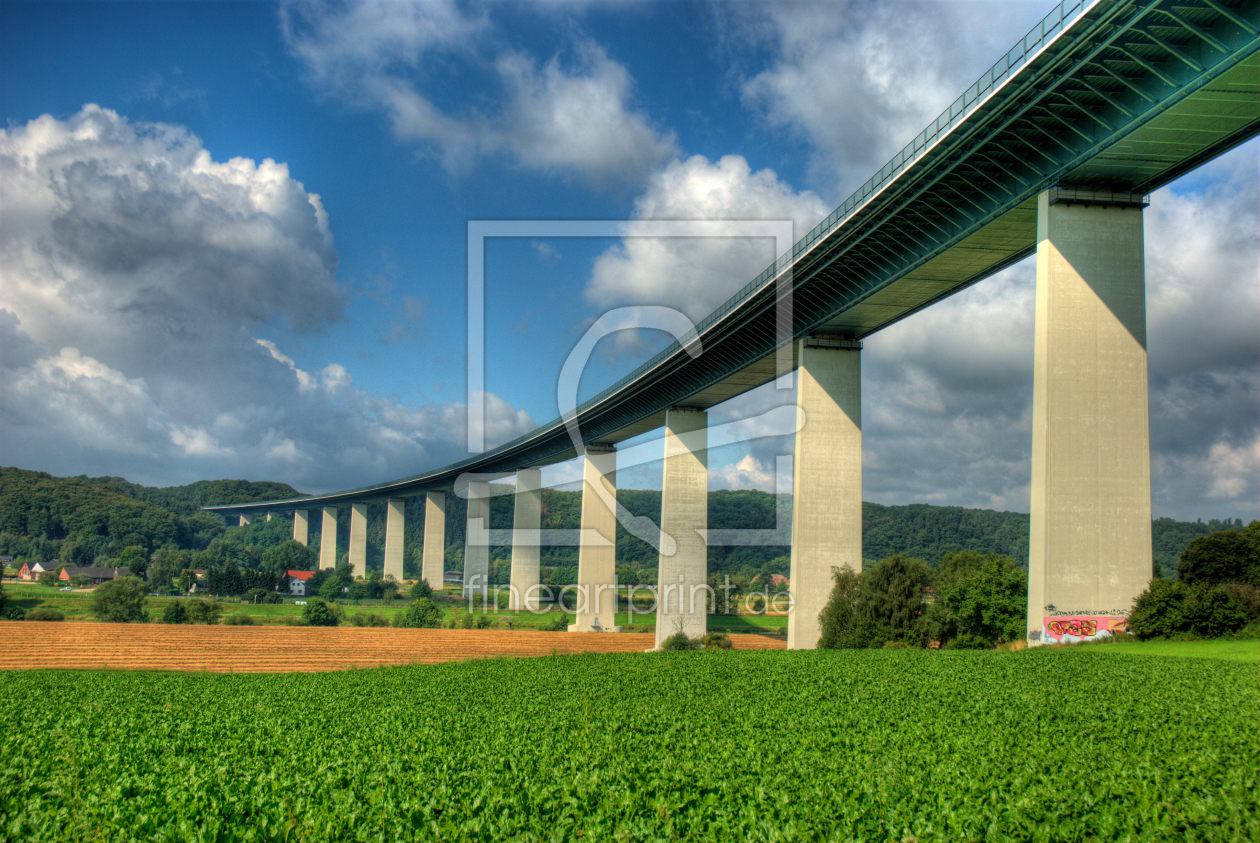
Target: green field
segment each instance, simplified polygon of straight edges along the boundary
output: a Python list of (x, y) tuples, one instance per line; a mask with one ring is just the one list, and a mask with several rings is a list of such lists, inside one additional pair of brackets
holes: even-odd
[(1135, 641), (1123, 640), (1102, 645), (1096, 648), (1103, 652), (1127, 655), (1142, 655), (1183, 658), (1204, 658), (1260, 664), (1260, 640), (1233, 640), (1225, 639), (1194, 641)]
[(7, 840), (751, 840), (1260, 840), (1257, 666), (1249, 664), (1128, 654), (1126, 647), (1085, 647), (1007, 653), (906, 651), (712, 652), (507, 659), (326, 674), (232, 675), (49, 671), (0, 674), (0, 697), (11, 725), (0, 738), (0, 838)]

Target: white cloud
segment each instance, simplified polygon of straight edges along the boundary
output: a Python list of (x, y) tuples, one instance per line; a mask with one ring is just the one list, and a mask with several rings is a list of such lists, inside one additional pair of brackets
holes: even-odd
[[(452, 171), (467, 168), (481, 155), (507, 153), (522, 167), (565, 175), (576, 174), (597, 185), (637, 184), (649, 170), (675, 153), (674, 136), (659, 130), (633, 105), (634, 83), (625, 67), (609, 58), (600, 46), (584, 38), (574, 39), (572, 62), (555, 55), (541, 64), (532, 57), (496, 46), (499, 35), (488, 15), (447, 3), (333, 3), (286, 3), (280, 16), (287, 45), (309, 70), (313, 84), (355, 106), (365, 106), (385, 113), (398, 137), (435, 152)], [(467, 103), (448, 102), (450, 89), (466, 90), (471, 77), (485, 78), (478, 88), (485, 111)], [(441, 76), (441, 67), (460, 80), (458, 84)]]
[[(598, 257), (585, 293), (589, 302), (605, 308), (627, 303), (638, 305), (663, 305), (681, 310), (694, 320), (702, 319), (774, 261), (774, 241), (768, 238), (712, 238), (690, 237), (662, 238), (635, 236), (641, 229), (632, 222), (626, 226), (627, 237)], [(673, 162), (652, 175), (646, 191), (634, 201), (634, 220), (793, 220), (797, 239), (829, 211), (812, 191), (797, 192), (769, 169), (753, 172), (744, 157), (728, 154), (715, 163), (699, 155)]]
[(763, 112), (769, 121), (805, 138), (813, 146), (815, 178), (850, 192), (892, 157), (1047, 12), (1044, 2), (919, 2), (871, 3), (858, 0), (838, 2), (750, 4), (738, 7), (743, 34), (754, 33), (773, 43), (774, 58), (770, 66), (755, 73), (743, 85), (745, 103)]
[[(0, 311), (0, 462), (65, 474), (118, 473), (138, 482), (169, 484), (225, 475), (284, 480), (308, 492), (350, 487), (423, 470), (463, 456), (464, 406), (459, 404), (408, 406), (358, 390), (348, 369), (334, 361), (308, 372), (284, 349), (341, 317), (345, 298), (335, 279), (337, 261), (327, 214), (319, 198), (291, 177), (285, 164), (237, 159), (216, 163), (194, 135), (177, 126), (130, 122), (114, 112), (89, 105), (65, 121), (46, 116), (0, 133), (0, 259), (5, 292)], [(494, 396), (487, 396), (487, 438), (500, 443), (534, 427), (531, 418)], [(417, 299), (403, 309), (413, 320), (423, 314)]]

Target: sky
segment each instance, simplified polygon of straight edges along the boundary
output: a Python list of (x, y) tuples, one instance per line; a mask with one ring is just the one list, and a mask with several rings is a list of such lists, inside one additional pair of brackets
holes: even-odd
[[(684, 220), (790, 221), (798, 238), (877, 170), (1049, 10), (1048, 2), (548, 2), (528, 3), (2, 2), (0, 13), (0, 463), (62, 475), (116, 475), (151, 486), (218, 478), (284, 481), (313, 494), (414, 475), (467, 456), (469, 221), (609, 221)], [(1153, 514), (1183, 519), (1260, 518), (1260, 145), (1254, 140), (1152, 195), (1145, 223)], [(1029, 259), (867, 339), (863, 353), (863, 499), (884, 504), (924, 503), (1029, 511), (1035, 266)], [(531, 236), (487, 239), (484, 270), (485, 444), (493, 447), (558, 416), (557, 378), (587, 331), (613, 309), (633, 328), (647, 306), (667, 306), (698, 320), (758, 274), (775, 257), (773, 239)], [(790, 490), (792, 436), (774, 423), (795, 392), (769, 385), (711, 409), (710, 487)], [(580, 398), (592, 396), (659, 350), (669, 336), (641, 327), (602, 338), (581, 373)], [(660, 488), (660, 431), (627, 444), (617, 469), (620, 488)], [(571, 489), (581, 469), (574, 461), (546, 469), (544, 484)]]

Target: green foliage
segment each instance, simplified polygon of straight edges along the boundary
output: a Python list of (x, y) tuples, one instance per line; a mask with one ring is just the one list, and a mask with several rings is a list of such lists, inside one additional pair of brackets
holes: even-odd
[(409, 592), (411, 597), (416, 600), (423, 599), (431, 599), (433, 591), (428, 582), (420, 578), (412, 587)]
[(118, 623), (141, 622), (145, 621), (144, 602), (148, 592), (144, 582), (134, 577), (121, 577), (103, 583), (94, 589), (91, 600), (91, 612), (101, 621)]
[(8, 601), (8, 595), (3, 586), (3, 582), (0, 582), (0, 612), (2, 612)]
[(335, 604), (328, 603), (317, 597), (312, 597), (307, 602), (302, 614), (302, 621), (309, 626), (338, 626), (344, 615), (344, 610)]
[(1027, 571), (1016, 567), (1010, 558), (989, 554), (968, 576), (964, 576), (938, 589), (938, 604), (947, 614), (950, 636), (973, 636), (992, 644), (1002, 641), (1020, 641), (1025, 637), (1027, 609)]
[(1252, 540), (1249, 532), (1219, 531), (1192, 540), (1181, 555), (1177, 568), (1179, 578), (1188, 584), (1205, 583), (1214, 585), (1227, 582), (1244, 583), (1260, 586), (1260, 550)]
[(687, 636), (685, 632), (679, 631), (669, 636), (662, 643), (660, 648), (664, 651), (690, 651), (700, 649), (698, 641)]
[(24, 619), (28, 621), (62, 621), (66, 618), (63, 613), (57, 609), (52, 607), (41, 607), (33, 608), (26, 612)]
[(478, 615), (475, 617), (474, 628), (479, 629), (489, 629), (493, 624), (493, 619), (488, 615), (483, 613)]
[(1229, 592), (1224, 587), (1202, 582), (1190, 584), (1179, 581), (1155, 579), (1136, 600), (1128, 621), (1130, 631), (1140, 639), (1186, 636), (1214, 638), (1242, 629), (1247, 623), (1247, 615), (1236, 605)]
[(274, 590), (258, 588), (252, 588), (244, 594), (244, 598), (251, 603), (260, 605), (267, 604), (278, 605), (284, 602), (282, 596)]
[(566, 631), (571, 622), (567, 613), (561, 612), (560, 615), (553, 619), (549, 624), (545, 626), (545, 631), (551, 631), (562, 632)]
[(442, 621), (442, 616), (440, 611), (430, 598), (417, 598), (401, 615), (403, 619), (402, 625), (409, 628), (440, 628)]
[[(1067, 840), (1238, 841), (1258, 839), (1255, 664), (1123, 655), (1123, 647), (1080, 647), (1017, 653), (895, 651), (693, 654), (684, 659), (626, 654), (483, 660), (452, 664), (307, 674), (193, 674), (119, 671), (24, 671), (5, 674), (5, 696), (22, 704), (22, 726), (5, 732), (4, 838), (23, 841), (140, 840), (164, 843), (221, 840), (553, 840), (557, 843), (614, 840), (781, 840), (873, 841)], [(1047, 714), (1047, 700), (1066, 694), (1089, 703), (1087, 712)], [(296, 712), (319, 712), (320, 727), (289, 741)], [(364, 727), (364, 711), (387, 730)], [(773, 747), (772, 759), (757, 751), (757, 742)], [(687, 730), (669, 727), (685, 712)]]
[(11, 605), (6, 608), (3, 613), (3, 617), (8, 620), (24, 620), (26, 616), (26, 612), (22, 607), (15, 605)]
[(854, 619), (855, 605), (859, 580), (859, 575), (846, 565), (843, 569), (832, 569), (833, 585), (828, 602), (819, 616), (820, 638), (818, 645), (819, 649), (844, 649), (849, 648)]
[(357, 627), (374, 627), (379, 628), (390, 626), (389, 619), (383, 615), (376, 613), (371, 613), (357, 612), (347, 618), (350, 625)]
[(125, 548), (115, 562), (116, 567), (128, 567), (135, 576), (142, 578), (146, 576), (148, 568), (148, 554), (144, 547), (132, 545)]
[(314, 569), (318, 562), (318, 556), (315, 550), (291, 539), (283, 543), (269, 548), (263, 552), (261, 561), (263, 569), (267, 571), (277, 578), (283, 576), (288, 570), (298, 570), (305, 571)]
[(176, 600), (169, 603), (164, 607), (162, 615), (162, 622), (165, 624), (182, 624), (187, 622), (187, 612), (183, 600)]
[(257, 625), (257, 621), (252, 616), (239, 612), (233, 612), (225, 615), (222, 620), (222, 625)]
[(217, 600), (195, 599), (186, 600), (185, 608), (186, 616), (186, 623), (193, 624), (216, 625), (223, 612), (223, 606)]
[(726, 633), (718, 632), (709, 632), (702, 636), (698, 640), (701, 649), (706, 650), (727, 650), (732, 649), (733, 645), (729, 637)]

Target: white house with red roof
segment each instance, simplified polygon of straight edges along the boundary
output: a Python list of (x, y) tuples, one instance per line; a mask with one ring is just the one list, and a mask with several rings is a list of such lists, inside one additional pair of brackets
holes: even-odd
[(311, 592), (308, 586), (308, 581), (314, 577), (316, 572), (312, 571), (292, 570), (288, 570), (287, 575), (288, 587), (290, 596), (301, 597), (309, 596)]

